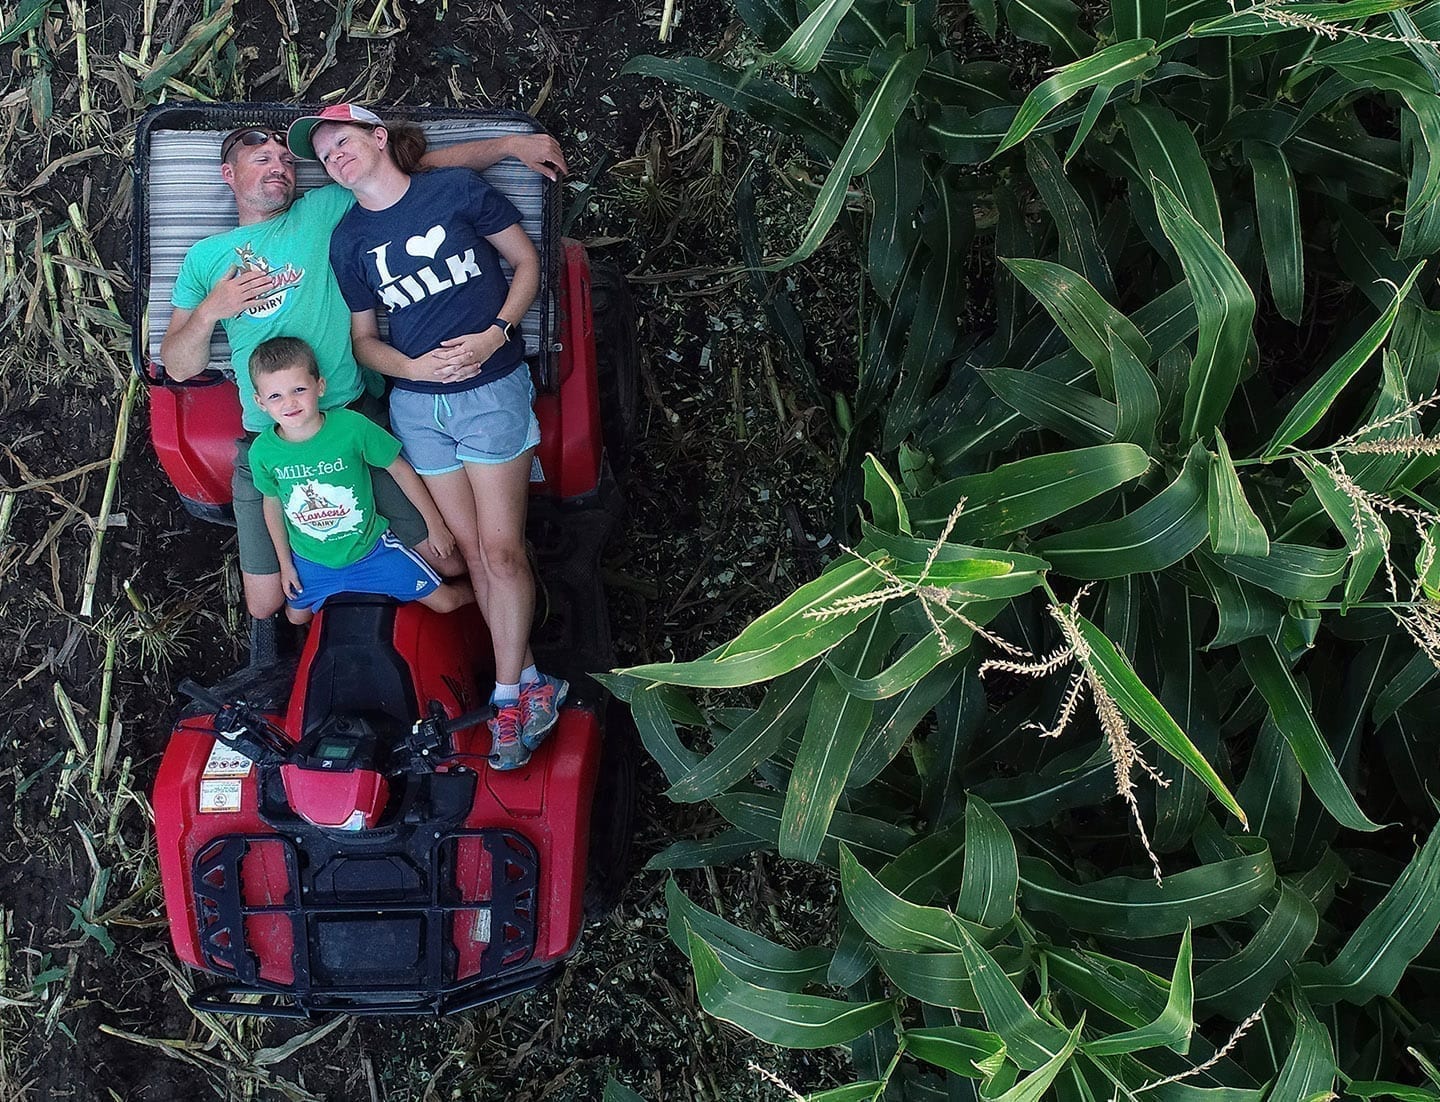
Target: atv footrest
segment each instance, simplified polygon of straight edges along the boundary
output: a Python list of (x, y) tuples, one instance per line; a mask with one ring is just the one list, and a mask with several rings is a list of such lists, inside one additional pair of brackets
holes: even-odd
[[(399, 839), (390, 831), (367, 847), (363, 835), (348, 835), (341, 844), (333, 832), (231, 834), (215, 838), (196, 855), (191, 872), (200, 944), (207, 968), (234, 979), (191, 997), (193, 1007), (289, 1017), (327, 1010), (355, 1013), (449, 1013), (532, 985), (549, 966), (527, 967), (535, 951), (539, 857), (533, 844), (512, 829), (417, 831)], [(255, 994), (271, 997), (269, 1002), (235, 1001)]]

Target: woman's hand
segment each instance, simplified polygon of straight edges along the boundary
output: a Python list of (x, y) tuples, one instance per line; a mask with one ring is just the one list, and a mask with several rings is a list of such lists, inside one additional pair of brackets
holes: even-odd
[(439, 347), (421, 359), (436, 362), (436, 381), (448, 383), (460, 382), (472, 378), (480, 372), (484, 365), (506, 342), (503, 330), (497, 325), (493, 325), (480, 333), (468, 334), (442, 341)]

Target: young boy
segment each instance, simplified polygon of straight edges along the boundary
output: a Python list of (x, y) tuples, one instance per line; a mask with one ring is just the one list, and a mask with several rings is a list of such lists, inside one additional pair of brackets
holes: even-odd
[(340, 592), (374, 593), (420, 602), (446, 613), (475, 599), (467, 582), (443, 582), (422, 559), (389, 532), (387, 519), (375, 511), (370, 466), (386, 469), (426, 521), (430, 548), (443, 558), (455, 542), (418, 475), (400, 455), (400, 441), (359, 413), (343, 408), (322, 412), (319, 405), (326, 388), (311, 346), (297, 337), (277, 337), (259, 344), (250, 355), (249, 370), (257, 404), (275, 423), (254, 440), (249, 453), (256, 487), (263, 495), (265, 520), (279, 560), (288, 619), (299, 625), (309, 621), (326, 599)]

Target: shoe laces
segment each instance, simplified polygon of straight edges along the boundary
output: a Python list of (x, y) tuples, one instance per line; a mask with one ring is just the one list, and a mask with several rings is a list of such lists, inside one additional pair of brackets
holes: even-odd
[(491, 723), (491, 729), (495, 743), (499, 745), (507, 745), (518, 740), (520, 723), (520, 710), (517, 704), (497, 708), (495, 715)]
[(532, 707), (538, 704), (549, 708), (555, 695), (555, 686), (546, 679), (542, 678), (521, 687), (521, 701)]

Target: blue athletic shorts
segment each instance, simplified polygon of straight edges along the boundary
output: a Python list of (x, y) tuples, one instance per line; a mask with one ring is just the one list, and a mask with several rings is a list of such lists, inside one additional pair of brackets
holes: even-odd
[(411, 551), (387, 529), (381, 536), (375, 547), (358, 561), (345, 567), (331, 568), (293, 554), (294, 562), (303, 590), (298, 598), (286, 598), (292, 608), (318, 610), (328, 598), (343, 592), (386, 595), (401, 601), (417, 600), (431, 594), (442, 581), (417, 553)]
[(459, 470), (464, 463), (501, 464), (515, 459), (539, 443), (540, 429), (533, 411), (534, 391), (528, 369), (523, 365), (497, 381), (455, 393), (430, 393), (393, 389), (390, 396), (391, 431), (402, 441), (404, 458), (422, 475), (437, 475)]

